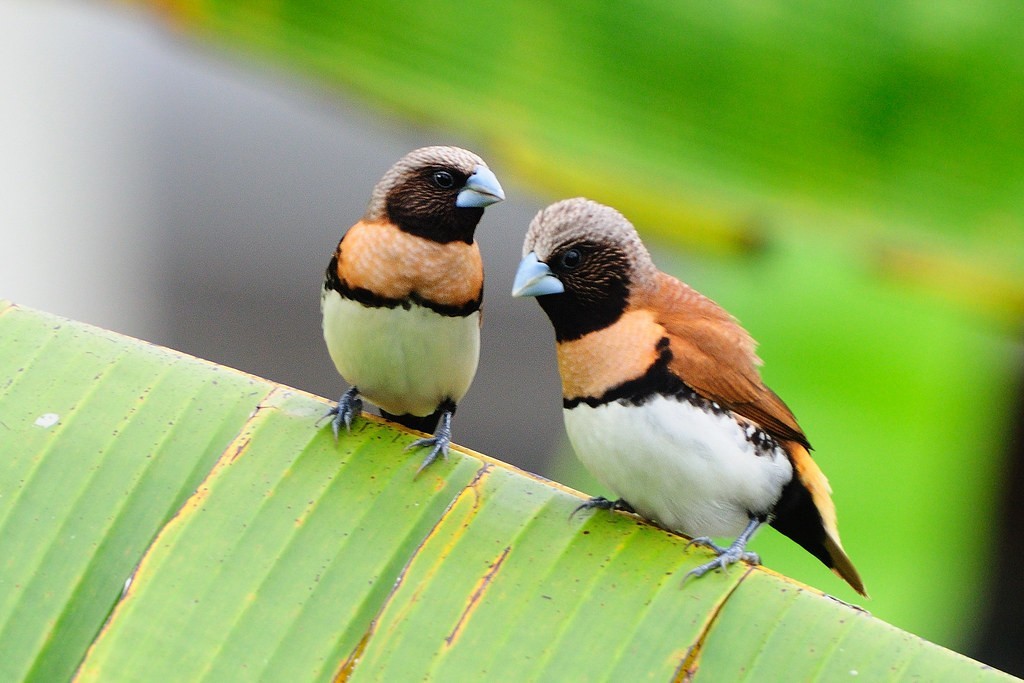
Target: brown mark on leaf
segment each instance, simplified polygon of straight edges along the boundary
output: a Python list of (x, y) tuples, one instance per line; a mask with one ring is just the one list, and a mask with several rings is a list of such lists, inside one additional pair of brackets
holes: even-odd
[(240, 457), (241, 457), (248, 448), (251, 442), (251, 436), (247, 436), (247, 437), (237, 441), (233, 444), (234, 448), (228, 459), (228, 464), (233, 463)]
[(713, 607), (707, 617), (695, 641), (687, 650), (679, 666), (672, 677), (672, 683), (689, 683), (694, 680), (700, 665), (700, 659), (707, 636), (713, 627), (725, 604), (750, 573), (757, 570), (751, 566), (744, 573), (739, 580)]
[(445, 640), (447, 646), (452, 646), (457, 638), (461, 630), (479, 603), (484, 593), (491, 583), (511, 550), (511, 546), (506, 546), (504, 549), (489, 567), (487, 571), (476, 585), (462, 614), (451, 632)]
[(168, 534), (202, 510), (212, 484), (220, 476), (222, 472), (246, 452), (258, 423), (260, 411), (272, 401), (281, 388), (274, 386), (263, 398), (196, 488), (160, 529), (143, 552), (137, 564), (123, 586), (120, 598), (108, 615), (106, 620), (81, 661), (73, 677), (75, 679), (79, 678), (84, 666), (95, 649), (98, 642), (105, 637), (122, 612), (125, 602), (135, 594), (142, 583), (148, 579), (148, 564), (155, 549), (163, 544)]
[[(390, 605), (394, 597), (401, 587), (410, 568), (419, 556), (423, 549), (442, 527), (451, 511), (466, 493), (467, 489), (473, 489), (476, 494), (476, 487), (492, 467), (490, 463), (485, 463), (476, 473), (472, 481), (455, 496), (430, 530), (416, 546), (396, 578), (388, 594), (384, 599), (368, 625), (362, 637), (348, 657), (342, 663), (332, 680), (336, 683), (346, 683), (354, 671), (376, 631), (378, 622), (384, 612)], [(492, 577), (496, 568), (488, 571)], [(416, 599), (415, 593), (410, 599), (410, 603)], [(468, 616), (464, 613), (460, 623)], [(503, 560), (508, 548), (500, 559)]]
[(345, 683), (350, 677), (353, 672), (355, 666), (361, 658), (374, 631), (372, 628), (365, 632), (353, 651), (345, 661), (334, 678), (334, 683)]
[(489, 463), (485, 463), (477, 472), (474, 477), (465, 488), (472, 491), (474, 495), (473, 510), (475, 514), (480, 504), (480, 484), (486, 474), (492, 469), (492, 465)]

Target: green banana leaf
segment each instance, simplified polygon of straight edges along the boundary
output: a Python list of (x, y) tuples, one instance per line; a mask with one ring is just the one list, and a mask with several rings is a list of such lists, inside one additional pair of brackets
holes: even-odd
[(416, 477), (419, 458), (403, 451), (416, 435), (367, 417), (337, 442), (318, 422), (329, 402), (293, 389), (119, 335), (0, 301), (0, 679), (29, 681), (458, 680), (652, 680), (825, 679), (857, 675), (872, 679), (987, 681), (1011, 677), (887, 625), (862, 611), (765, 569), (743, 565), (683, 583), (684, 574), (708, 555), (685, 547), (686, 540), (619, 513), (570, 515), (582, 495), (464, 448)]

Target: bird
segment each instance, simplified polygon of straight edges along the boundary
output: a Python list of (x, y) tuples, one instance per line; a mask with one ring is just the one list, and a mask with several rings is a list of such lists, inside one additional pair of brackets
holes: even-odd
[[(579, 509), (604, 508), (636, 513), (713, 551), (715, 558), (686, 573), (696, 577), (742, 560), (758, 565), (760, 558), (745, 546), (765, 522), (799, 544), (865, 597), (864, 584), (841, 544), (828, 480), (809, 454), (811, 445), (786, 403), (762, 382), (753, 338), (723, 307), (657, 268), (631, 222), (615, 209), (581, 197), (559, 201), (538, 212), (529, 227), (511, 293), (517, 297), (535, 297), (554, 328), (566, 431), (579, 460), (619, 499), (590, 498)], [(729, 546), (717, 546), (710, 537), (736, 538)]]
[(347, 432), (363, 409), (362, 396), (376, 405), (384, 418), (434, 436), (415, 440), (408, 448), (431, 448), (416, 474), (450, 451), (452, 417), (475, 376), (478, 364), (484, 272), (474, 233), (486, 207), (506, 197), (497, 177), (477, 154), (454, 146), (428, 146), (411, 151), (395, 163), (374, 186), (365, 214), (343, 234), (326, 268), (321, 298), (323, 336), (330, 356), (340, 375), (351, 385), (327, 414), (336, 440), (343, 425)]

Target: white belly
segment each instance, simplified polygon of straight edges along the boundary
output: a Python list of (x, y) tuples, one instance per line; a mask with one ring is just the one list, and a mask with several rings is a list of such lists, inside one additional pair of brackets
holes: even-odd
[(580, 460), (604, 484), (643, 515), (665, 527), (692, 536), (737, 536), (748, 523), (750, 513), (764, 513), (770, 510), (793, 475), (792, 465), (784, 452), (777, 448), (759, 455), (745, 438), (741, 427), (726, 414), (717, 415), (672, 398), (657, 397), (639, 406), (626, 406), (615, 402), (594, 408), (582, 403), (563, 412), (568, 435)]
[(336, 292), (327, 290), (322, 298), (323, 332), (330, 355), (340, 374), (364, 396), (385, 411), (395, 414), (427, 415), (435, 411), (441, 402), (448, 399), (458, 402), (469, 388), (478, 365), (480, 312), (464, 317), (444, 316), (415, 304), (408, 310), (401, 308), (374, 308), (343, 298)]

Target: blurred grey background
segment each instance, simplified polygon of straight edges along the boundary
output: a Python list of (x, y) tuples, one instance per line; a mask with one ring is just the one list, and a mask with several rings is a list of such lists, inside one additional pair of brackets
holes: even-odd
[[(252, 69), (168, 31), (151, 16), (105, 5), (6, 0), (0, 3), (0, 154), (0, 297), (135, 336), (336, 400), (344, 387), (324, 349), (320, 331), (319, 294), (324, 268), (342, 232), (361, 216), (374, 182), (406, 151), (426, 144), (459, 144), (488, 157), (487, 141), (455, 139), (384, 117), (299, 82)], [(486, 269), (483, 337), (480, 370), (455, 419), (456, 442), (537, 472), (561, 436), (560, 399), (551, 328), (534, 302), (511, 299), (509, 292), (528, 221), (544, 202), (521, 191), (492, 161), (509, 199), (487, 210), (478, 233)]]

